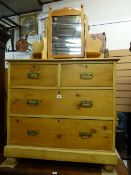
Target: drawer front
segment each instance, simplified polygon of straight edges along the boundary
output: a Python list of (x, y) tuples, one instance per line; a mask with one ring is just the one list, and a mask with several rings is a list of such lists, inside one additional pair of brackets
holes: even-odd
[(10, 98), (10, 108), (9, 110), (11, 114), (29, 114), (29, 115), (33, 114), (38, 115), (51, 114), (55, 114), (57, 110), (59, 100), (58, 102), (57, 97), (57, 91), (55, 90), (44, 90), (38, 89), (40, 90), (35, 89), (29, 90), (31, 89), (11, 89)]
[(28, 64), (11, 64), (10, 71), (10, 85), (13, 86), (55, 86), (56, 88), (57, 84), (57, 65), (46, 65)]
[(14, 117), (10, 117), (9, 141), (9, 144), (19, 145), (30, 146), (43, 146), (47, 147), (66, 148), (84, 149), (101, 150), (111, 150), (112, 148), (113, 143), (112, 134), (112, 121), (89, 120), (82, 120), (60, 119), (54, 119), (32, 118), (26, 118)]
[(10, 99), (10, 110), (9, 110), (11, 114), (29, 114), (29, 115), (33, 114), (38, 115), (38, 114), (45, 115), (65, 115), (84, 116), (100, 116), (109, 117), (113, 115), (113, 91), (111, 90), (62, 90), (59, 92), (61, 97), (62, 98), (58, 98), (56, 90), (40, 90), (20, 89), (13, 89), (11, 90)]
[(78, 86), (76, 87), (83, 86), (112, 86), (113, 84), (113, 65), (111, 64), (91, 64), (87, 63), (89, 64), (68, 64), (62, 65), (61, 76), (61, 86), (73, 86), (71, 87)]

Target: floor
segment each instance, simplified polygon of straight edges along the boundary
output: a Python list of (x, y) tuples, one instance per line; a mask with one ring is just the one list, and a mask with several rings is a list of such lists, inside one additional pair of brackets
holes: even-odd
[[(94, 164), (73, 163), (69, 162), (68, 162), (48, 161), (32, 159), (18, 159), (18, 162), (14, 168), (4, 167), (0, 167), (0, 175), (55, 175), (53, 174), (60, 175), (131, 175), (131, 165), (130, 167), (129, 162), (131, 163), (131, 161), (124, 162), (127, 165), (129, 173), (128, 171), (127, 173), (127, 169), (124, 164), (122, 160), (121, 162), (121, 159), (118, 159), (118, 162), (113, 172), (109, 172), (105, 171), (102, 167), (102, 165)], [(0, 162), (2, 162), (3, 156), (3, 154), (1, 154), (1, 158)]]
[(123, 160), (124, 163), (127, 168), (128, 172), (129, 175), (131, 175), (131, 160)]
[[(119, 150), (120, 149), (117, 150), (126, 167), (127, 167), (128, 173), (130, 175), (131, 175), (131, 155), (130, 157), (131, 154), (129, 154), (127, 153), (127, 149)], [(131, 148), (130, 147), (130, 149), (131, 149)]]
[(117, 128), (116, 133), (116, 147), (119, 154), (121, 158), (126, 166), (128, 170), (129, 175), (131, 175), (131, 113), (121, 113), (120, 116), (122, 118), (119, 118), (118, 123), (119, 128)]

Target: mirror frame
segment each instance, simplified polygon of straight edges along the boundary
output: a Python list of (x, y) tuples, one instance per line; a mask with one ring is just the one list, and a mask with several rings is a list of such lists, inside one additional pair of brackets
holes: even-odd
[[(85, 53), (84, 52), (85, 49), (84, 48), (85, 43), (84, 40), (84, 8), (85, 7), (81, 6), (81, 9), (67, 8), (67, 7), (60, 9), (51, 11), (53, 10), (50, 8), (49, 7), (48, 18), (48, 34), (47, 39), (48, 37), (47, 41), (48, 47), (48, 56), (49, 60), (51, 58), (77, 58), (84, 57)], [(81, 35), (81, 54), (53, 54), (52, 51), (52, 17), (56, 17), (59, 16), (57, 17), (64, 16), (80, 16), (81, 18), (81, 28), (82, 26)]]

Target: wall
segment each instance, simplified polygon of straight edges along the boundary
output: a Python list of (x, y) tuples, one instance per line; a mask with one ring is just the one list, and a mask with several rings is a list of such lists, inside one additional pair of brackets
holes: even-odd
[[(11, 52), (12, 48), (11, 43), (11, 39), (9, 39), (7, 43), (6, 48), (5, 58), (8, 59), (21, 59), (19, 58), (27, 59), (31, 57), (32, 55), (32, 51), (29, 51), (32, 49), (30, 45), (29, 46), (28, 48), (31, 49), (26, 51), (27, 52), (20, 52), (14, 51), (16, 52)], [(38, 40), (38, 35), (34, 35), (36, 36), (28, 36), (28, 43), (32, 44), (34, 42), (32, 41)], [(19, 33), (18, 29), (15, 30), (14, 39), (14, 49), (15, 47), (16, 42), (19, 38)], [(16, 22), (18, 25), (19, 21), (19, 17), (17, 16), (13, 16), (9, 18), (12, 18), (10, 19)], [(7, 67), (7, 64), (4, 66)]]
[(116, 110), (120, 112), (131, 112), (131, 52), (130, 54), (129, 50), (117, 50), (113, 51), (110, 51), (110, 57), (115, 57), (119, 58), (119, 61), (117, 62), (116, 69)]
[[(130, 11), (131, 4), (131, 0), (80, 0), (62, 0), (64, 1), (60, 1), (49, 4), (43, 6), (43, 11), (40, 15), (40, 19), (45, 18), (43, 17), (47, 16), (49, 5), (54, 9), (62, 8), (66, 6), (67, 7), (80, 8), (81, 4), (83, 4), (85, 13), (88, 16), (89, 20), (90, 29), (90, 33), (98, 33), (105, 32), (107, 37), (107, 48), (110, 50), (128, 49), (129, 48), (129, 44), (131, 40), (131, 9)], [(31, 56), (31, 52), (28, 52), (24, 53), (6, 53), (6, 58), (28, 58)], [(41, 20), (39, 20), (39, 26), (41, 27), (39, 30), (39, 35), (43, 29), (41, 22)], [(35, 40), (29, 37), (29, 42), (32, 43), (32, 40)], [(36, 41), (37, 39), (38, 41), (39, 36), (36, 36)], [(10, 44), (7, 45), (10, 47)]]
[[(83, 4), (85, 9), (84, 8), (85, 12), (89, 19), (90, 31), (90, 33), (98, 33), (105, 32), (107, 37), (107, 47), (109, 50), (113, 50), (128, 49), (131, 39), (131, 9), (130, 11), (131, 4), (131, 0), (77, 0), (63, 0), (65, 1), (56, 2), (49, 5), (54, 9), (61, 8), (65, 6), (70, 7), (80, 8), (81, 4)], [(116, 78), (117, 82), (116, 87), (116, 109), (117, 111), (126, 112), (131, 112), (131, 60), (131, 56), (125, 56), (120, 58), (120, 60), (117, 65), (117, 71)], [(43, 12), (46, 14), (48, 10), (48, 5), (44, 6), (43, 7)], [(128, 55), (130, 54), (129, 52)]]
[(49, 5), (54, 9), (56, 9), (61, 8), (65, 6), (69, 7), (80, 8), (81, 4), (85, 5), (84, 6), (85, 12), (89, 19), (89, 25), (91, 26), (90, 31), (90, 33), (97, 33), (106, 32), (107, 38), (107, 47), (109, 50), (124, 49), (128, 49), (131, 38), (131, 11), (130, 9), (131, 5), (131, 1), (129, 0), (80, 0), (65, 0), (57, 2), (47, 5), (43, 5), (43, 12), (46, 14), (48, 11), (48, 7)]
[(93, 33), (98, 33), (105, 32), (107, 37), (107, 47), (109, 50), (113, 50), (128, 49), (130, 44), (131, 38), (131, 21), (127, 22), (125, 22), (109, 24), (101, 25), (91, 26), (91, 28), (90, 32)]

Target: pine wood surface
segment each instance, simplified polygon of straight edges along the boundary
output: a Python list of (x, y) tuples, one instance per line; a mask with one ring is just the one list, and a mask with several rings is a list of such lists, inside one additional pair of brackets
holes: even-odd
[[(34, 146), (52, 147), (57, 148), (69, 148), (80, 149), (101, 150), (109, 150), (109, 152), (112, 148), (112, 134), (113, 136), (112, 129), (112, 121), (82, 120), (60, 119), (55, 119), (33, 118), (29, 118), (11, 117), (10, 120), (9, 141), (8, 145), (9, 144), (13, 145)], [(81, 135), (84, 134), (86, 135)]]
[[(112, 64), (86, 64), (81, 64), (83, 63), (79, 64), (62, 65), (61, 80), (61, 86), (63, 87), (68, 86), (72, 87), (71, 86), (75, 87), (80, 85), (85, 87), (88, 86), (112, 86), (112, 77), (113, 79), (112, 71), (113, 69)], [(52, 86), (56, 87), (57, 81), (57, 65), (51, 65), (27, 64), (12, 64), (10, 69), (11, 77), (11, 85), (16, 86), (48, 86), (48, 87)], [(80, 77), (81, 73), (92, 73), (93, 75), (92, 79), (89, 81), (81, 81)], [(38, 73), (39, 75), (38, 79), (31, 79), (26, 77), (28, 77), (28, 73)]]
[(29, 146), (13, 145), (6, 145), (4, 151), (4, 153), (5, 157), (26, 158), (30, 158), (37, 159), (63, 161), (75, 162), (94, 163), (109, 165), (116, 165), (118, 160), (117, 153), (114, 149), (114, 151), (110, 151), (104, 150), (106, 151), (100, 150), (94, 150), (80, 149), (62, 148), (44, 147)]
[[(47, 31), (48, 29), (48, 34), (47, 38), (48, 37), (47, 41), (48, 47), (48, 56), (49, 60), (51, 58), (69, 58), (82, 57), (82, 59), (85, 55), (84, 54), (84, 47), (85, 49), (84, 42), (85, 44), (84, 39), (84, 8), (82, 5), (81, 10), (69, 8), (57, 9), (59, 10), (52, 10), (50, 7), (48, 14), (48, 26)], [(74, 15), (76, 16), (80, 16), (81, 20), (81, 53), (79, 54), (53, 54), (52, 49), (52, 29), (53, 31), (52, 26), (52, 17), (63, 16), (63, 15), (66, 16)]]
[[(48, 115), (67, 115), (86, 116), (111, 117), (113, 114), (113, 100), (112, 102), (113, 95), (112, 90), (74, 90), (69, 89), (67, 90), (59, 90), (59, 92), (56, 90), (51, 90), (31, 89), (33, 90), (27, 89), (11, 89), (10, 98), (10, 114), (23, 114), (30, 115), (28, 114), (39, 115), (43, 115), (41, 114)], [(85, 107), (81, 105), (81, 101), (85, 101), (85, 100), (92, 104), (88, 107)], [(38, 100), (38, 104), (34, 105), (29, 103), (28, 101), (31, 100), (29, 101), (33, 100), (31, 99)], [(57, 95), (61, 95), (61, 98), (57, 98)]]
[[(100, 62), (94, 58), (87, 61), (74, 60), (70, 61), (64, 60), (60, 61), (56, 60), (46, 61), (21, 61), (10, 61), (9, 66), (8, 85), (9, 83), (8, 94), (8, 121), (7, 125), (8, 131), (7, 145), (4, 150), (5, 156), (10, 157), (29, 158), (66, 161), (97, 163), (116, 165), (117, 161), (117, 156), (115, 150), (115, 120), (116, 115), (115, 110), (115, 100), (113, 101), (115, 94), (115, 62), (118, 59), (102, 59)], [(52, 65), (57, 64), (57, 71), (53, 72), (53, 76), (57, 77), (56, 87), (51, 84), (45, 87), (42, 85), (31, 85), (27, 86), (21, 85), (11, 86), (12, 76), (10, 71), (13, 65), (18, 64), (23, 65), (27, 64), (32, 65), (36, 64), (40, 65), (40, 63), (47, 65), (49, 62)], [(65, 81), (68, 81), (64, 68), (65, 64), (68, 66), (75, 64), (76, 68), (74, 71), (79, 77), (82, 70), (85, 72), (89, 69), (89, 73), (93, 69), (93, 65), (97, 65), (98, 72), (97, 70), (93, 76), (99, 77), (99, 79), (101, 86), (96, 86), (95, 82), (90, 86), (80, 86), (82, 85), (72, 87), (68, 82), (66, 87), (62, 78), (65, 76)], [(22, 146), (22, 144), (28, 144), (27, 138), (25, 135), (27, 131), (33, 133), (33, 137), (41, 131), (44, 134), (41, 122), (49, 132), (48, 138), (56, 138), (53, 134), (52, 129), (57, 136), (58, 140), (63, 139), (62, 143), (58, 144), (59, 141), (54, 143), (46, 138), (45, 139), (47, 143), (42, 142), (45, 146), (38, 146), (33, 145), (36, 141), (38, 145), (40, 144), (42, 136), (36, 140), (31, 138), (30, 141), (31, 145)], [(81, 130), (81, 128), (90, 128), (88, 132), (84, 130), (79, 132), (86, 134), (81, 140), (83, 142), (79, 142), (78, 136), (76, 131)], [(91, 139), (94, 139), (94, 126), (99, 129), (98, 135), (93, 142)], [(89, 143), (89, 149), (83, 149), (87, 143), (86, 144), (87, 135), (91, 138)], [(61, 133), (59, 133), (60, 129), (60, 125), (58, 125), (58, 118), (61, 121), (66, 121), (62, 125)], [(93, 81), (92, 74), (90, 78), (81, 79), (81, 81), (89, 82)], [(106, 67), (111, 73), (107, 74), (107, 81), (105, 77)], [(19, 121), (24, 123), (19, 127), (18, 126)], [(19, 134), (19, 129), (20, 127), (23, 132)], [(46, 77), (44, 81), (51, 82)], [(67, 73), (71, 72), (71, 68), (69, 68)], [(72, 81), (76, 81), (75, 77), (74, 75)], [(13, 121), (14, 117), (19, 118), (17, 121), (17, 119)], [(77, 148), (74, 149), (76, 143), (77, 141)], [(31, 132), (33, 126), (35, 131)], [(12, 136), (9, 134), (11, 128)], [(90, 137), (90, 130), (93, 132)], [(20, 142), (25, 139), (25, 143)], [(49, 122), (52, 127), (50, 130)], [(87, 102), (83, 104), (82, 100)], [(41, 105), (42, 101), (45, 106)], [(33, 98), (33, 102), (29, 103)], [(92, 122), (92, 126), (88, 123)], [(67, 143), (63, 141), (67, 139)], [(103, 140), (100, 144), (99, 140)], [(44, 69), (48, 72), (49, 69)], [(64, 85), (62, 87), (62, 80)], [(55, 127), (58, 126), (59, 130)], [(83, 68), (80, 68), (82, 64)], [(50, 68), (49, 71), (53, 71)], [(27, 129), (28, 125), (30, 129)], [(15, 131), (15, 127), (16, 129), (18, 132)], [(72, 115), (72, 117), (67, 118)], [(81, 116), (83, 117), (81, 121)], [(60, 145), (60, 148), (57, 146)], [(15, 79), (16, 83), (17, 79)], [(43, 117), (47, 115), (47, 117)], [(15, 143), (11, 142), (15, 141)]]
[[(112, 86), (113, 78), (112, 71), (113, 73), (113, 68), (112, 64), (97, 64), (94, 63), (90, 64), (84, 64), (80, 63), (82, 64), (72, 64), (68, 65), (64, 64), (62, 65), (61, 76), (61, 86), (75, 86), (73, 87), (80, 86), (95, 86), (99, 87), (104, 86)], [(93, 75), (91, 80), (87, 81), (86, 81), (80, 79), (80, 74), (85, 72), (88, 73), (92, 73)]]
[(13, 62), (17, 64), (18, 63), (22, 64), (21, 63), (25, 64), (25, 62), (31, 62), (29, 63), (36, 62), (37, 64), (46, 63), (44, 64), (51, 63), (57, 63), (59, 62), (62, 63), (60, 62), (65, 63), (63, 62), (70, 64), (74, 62), (77, 63), (78, 63), (80, 60), (82, 64), (85, 63), (87, 63), (88, 60), (91, 64), (92, 61), (92, 64), (95, 60), (97, 63), (105, 63), (105, 61), (111, 63), (113, 62), (111, 61), (115, 61), (115, 62), (121, 59), (118, 57), (102, 58), (80, 58), (76, 57), (74, 58), (67, 59), (65, 58), (59, 59), (55, 58), (45, 59), (46, 60), (42, 59), (38, 58), (40, 59), (29, 59), (31, 58), (27, 59), (5, 59), (5, 61), (9, 62)]
[[(12, 64), (10, 68), (11, 82), (10, 86), (47, 86), (56, 87), (57, 83), (57, 66), (56, 64), (50, 65), (46, 64), (48, 65), (29, 64)], [(38, 78), (32, 78), (28, 77), (30, 73), (31, 76), (31, 73), (38, 74)]]

